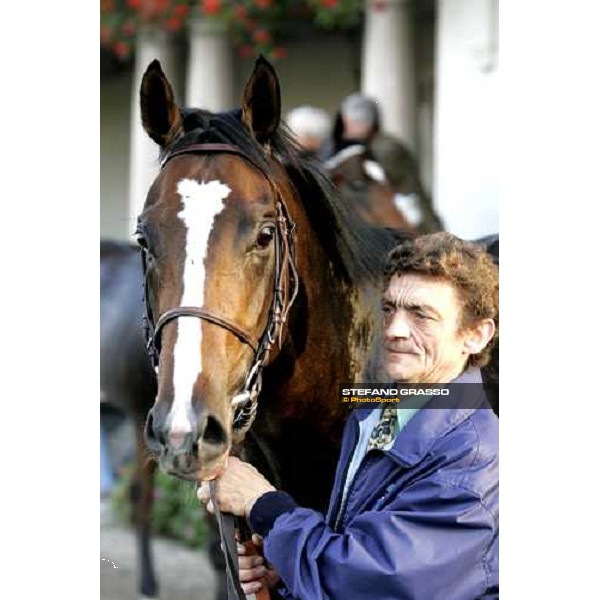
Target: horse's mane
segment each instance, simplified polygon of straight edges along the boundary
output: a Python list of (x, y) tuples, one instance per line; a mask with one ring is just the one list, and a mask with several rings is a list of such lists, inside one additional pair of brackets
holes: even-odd
[[(360, 285), (368, 281), (376, 282), (380, 280), (385, 259), (390, 249), (401, 240), (410, 235), (371, 226), (358, 218), (353, 207), (335, 188), (316, 160), (304, 155), (283, 122), (270, 140), (272, 154), (283, 164), (304, 207), (311, 224), (339, 274), (351, 284)], [(184, 127), (183, 136), (162, 152), (166, 154), (192, 144), (205, 143), (225, 143), (238, 146), (271, 177), (276, 180), (278, 176), (262, 148), (241, 122), (241, 110), (215, 114), (199, 109), (182, 109)]]

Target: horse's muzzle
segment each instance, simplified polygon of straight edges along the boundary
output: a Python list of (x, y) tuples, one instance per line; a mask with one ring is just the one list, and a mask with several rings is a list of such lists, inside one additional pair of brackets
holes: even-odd
[(221, 462), (228, 450), (230, 442), (230, 437), (218, 418), (212, 415), (202, 414), (200, 418), (191, 421), (191, 430), (185, 431), (174, 429), (169, 423), (168, 418), (159, 418), (160, 410), (155, 406), (150, 412), (147, 419), (144, 433), (147, 446), (154, 454), (158, 455), (162, 467), (170, 474), (187, 479), (195, 479), (199, 474), (212, 469)]

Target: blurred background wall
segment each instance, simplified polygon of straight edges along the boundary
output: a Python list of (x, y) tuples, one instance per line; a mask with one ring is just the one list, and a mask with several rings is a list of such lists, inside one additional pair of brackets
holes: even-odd
[[(499, 232), (499, 215), (497, 147), (497, 78), (498, 0), (368, 0), (363, 3), (357, 25), (340, 31), (326, 31), (304, 21), (283, 23), (279, 33), (286, 54), (273, 62), (281, 81), (283, 114), (302, 103), (323, 107), (333, 117), (341, 100), (348, 94), (359, 90), (376, 98), (382, 110), (384, 130), (400, 137), (417, 156), (422, 177), (448, 230), (468, 239)], [(152, 58), (158, 58), (174, 86), (179, 104), (222, 110), (239, 106), (242, 91), (256, 55), (238, 47), (223, 23), (199, 17), (176, 35), (147, 28), (137, 32), (131, 53), (119, 58), (105, 44), (101, 50), (101, 237), (128, 241), (149, 184), (156, 172), (157, 149), (142, 130), (139, 118), (138, 93), (141, 75)]]

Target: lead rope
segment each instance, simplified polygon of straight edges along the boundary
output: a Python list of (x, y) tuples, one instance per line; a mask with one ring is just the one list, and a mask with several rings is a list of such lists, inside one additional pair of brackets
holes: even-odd
[[(235, 535), (236, 521), (240, 532), (240, 542), (245, 546), (247, 555), (256, 554), (255, 549), (250, 537), (251, 532), (244, 520), (240, 519), (229, 513), (222, 513), (219, 508), (216, 497), (216, 480), (209, 480), (209, 486), (210, 494), (218, 526), (221, 543), (221, 547), (225, 560), (227, 583), (227, 594), (228, 600), (245, 600), (246, 596), (243, 591), (240, 583)], [(255, 593), (256, 600), (270, 600), (270, 594), (264, 581), (261, 589)]]
[(215, 515), (217, 521), (221, 543), (221, 548), (225, 561), (227, 584), (227, 592), (228, 600), (245, 600), (246, 597), (240, 585), (234, 527), (234, 516), (228, 513), (223, 514), (220, 510), (216, 499), (215, 480), (210, 480), (209, 485), (210, 493)]

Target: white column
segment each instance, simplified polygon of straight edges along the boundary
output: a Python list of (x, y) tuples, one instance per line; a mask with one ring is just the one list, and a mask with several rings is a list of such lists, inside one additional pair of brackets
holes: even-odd
[(499, 232), (499, 121), (497, 59), (497, 20), (498, 0), (437, 0), (437, 24), (435, 52), (434, 185), (433, 191), (436, 206), (448, 230), (463, 238), (471, 239)]
[(187, 66), (186, 105), (216, 112), (228, 110), (234, 107), (233, 88), (233, 68), (232, 46), (224, 23), (199, 19), (195, 19), (190, 22), (189, 37), (189, 55)]
[(414, 151), (416, 130), (413, 34), (412, 12), (410, 4), (407, 0), (365, 0), (365, 25), (362, 60), (362, 78), (361, 91), (378, 102), (381, 110), (384, 131), (397, 136), (410, 148)]
[(140, 88), (143, 74), (152, 60), (156, 59), (160, 61), (162, 69), (173, 87), (176, 99), (178, 102), (178, 83), (176, 63), (177, 58), (171, 35), (153, 28), (147, 28), (140, 31), (136, 41), (134, 74), (131, 103), (131, 130), (129, 198), (129, 232), (134, 233), (137, 217), (142, 210), (150, 184), (158, 173), (158, 157), (159, 149), (155, 142), (151, 140), (143, 129), (141, 121), (140, 98)]

